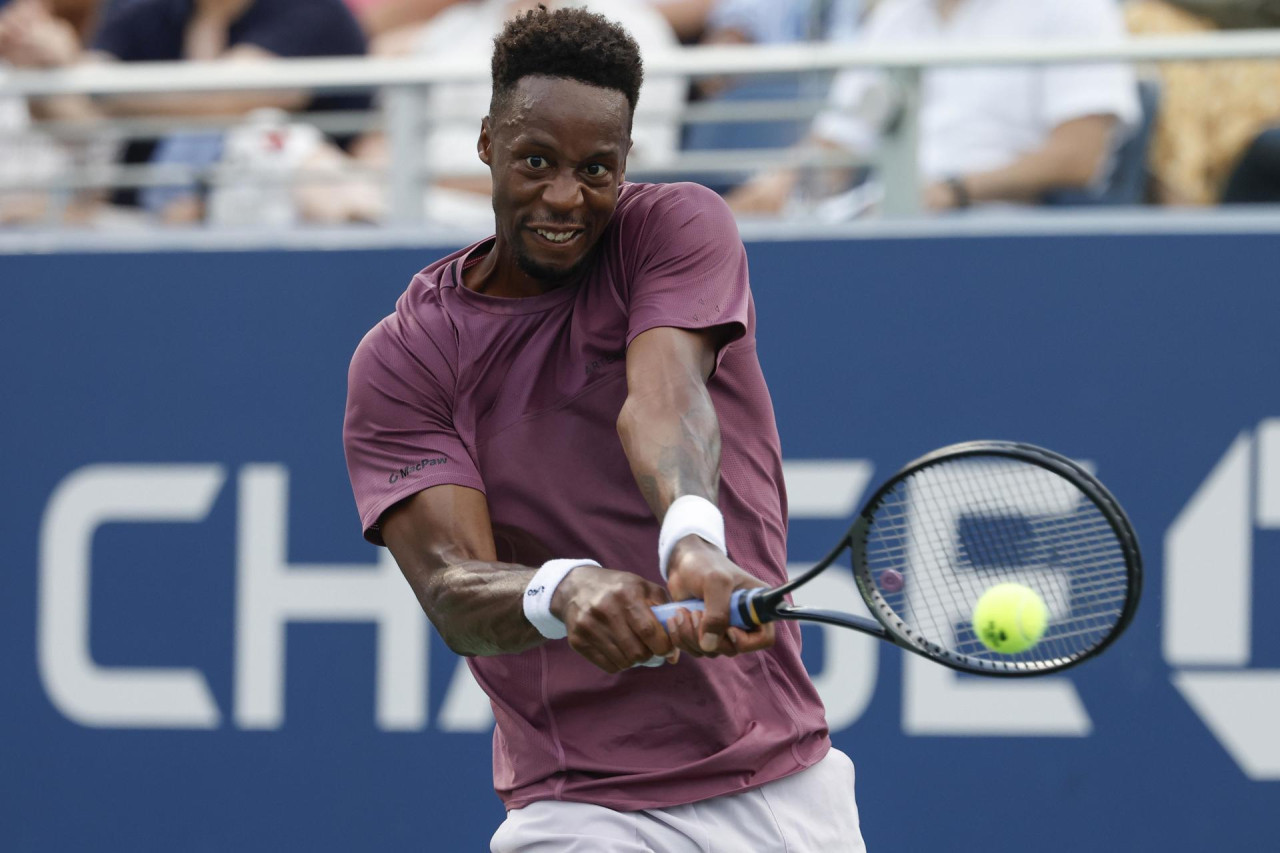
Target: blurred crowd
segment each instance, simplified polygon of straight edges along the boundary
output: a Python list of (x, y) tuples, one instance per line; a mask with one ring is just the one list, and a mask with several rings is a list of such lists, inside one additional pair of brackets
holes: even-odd
[[(376, 93), (263, 92), (22, 98), (3, 93), (4, 68), (55, 69), (128, 62), (195, 60), (261, 64), (294, 57), (421, 57), (473, 63), (508, 19), (539, 4), (533, 0), (0, 0), (0, 226), (59, 222), (82, 225), (276, 225), (388, 221), (394, 143), (375, 120), (387, 107)], [(1165, 63), (1150, 69), (1120, 64), (928, 69), (919, 88), (917, 165), (923, 210), (940, 212), (975, 206), (1121, 204), (1205, 205), (1280, 201), (1280, 59)], [(660, 176), (683, 152), (778, 149), (778, 162), (842, 163), (698, 177), (722, 192), (740, 216), (811, 216), (834, 222), (872, 213), (884, 204), (885, 189), (870, 162), (901, 116), (902, 93), (889, 74), (853, 70), (824, 76), (695, 79), (650, 76), (637, 109), (630, 169)], [(680, 44), (768, 44), (834, 41), (883, 46), (1113, 41), (1126, 36), (1280, 27), (1280, 0), (543, 0), (542, 6), (583, 5), (625, 25), (647, 55)], [(488, 175), (474, 153), (479, 124), (489, 105), (487, 84), (436, 84), (423, 96), (420, 170), (429, 175), (415, 204), (427, 221), (482, 226), (490, 221)], [(778, 100), (816, 104), (813, 120), (681, 122), (686, 106), (754, 102), (766, 113)]]

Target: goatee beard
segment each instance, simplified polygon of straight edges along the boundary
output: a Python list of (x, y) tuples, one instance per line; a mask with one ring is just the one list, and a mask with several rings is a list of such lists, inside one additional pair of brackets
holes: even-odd
[(561, 284), (571, 279), (578, 277), (588, 264), (594, 253), (590, 251), (568, 268), (561, 269), (548, 267), (538, 263), (530, 257), (523, 247), (518, 247), (515, 256), (516, 263), (525, 274), (538, 281), (551, 284)]

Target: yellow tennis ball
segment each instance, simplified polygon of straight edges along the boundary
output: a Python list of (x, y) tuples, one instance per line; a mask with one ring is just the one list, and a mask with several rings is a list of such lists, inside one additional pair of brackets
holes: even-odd
[(1015, 654), (1031, 648), (1040, 640), (1046, 630), (1049, 613), (1043, 599), (1032, 589), (1022, 584), (1007, 582), (990, 587), (979, 599), (973, 611), (973, 627), (978, 637), (987, 648), (1002, 654)]

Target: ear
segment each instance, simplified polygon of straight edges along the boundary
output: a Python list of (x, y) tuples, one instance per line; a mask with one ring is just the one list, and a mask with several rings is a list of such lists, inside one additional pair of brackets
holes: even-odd
[(492, 166), (492, 146), (491, 125), (489, 116), (485, 116), (482, 120), (480, 133), (477, 144), (477, 150), (479, 158), (485, 165)]
[(626, 178), (626, 166), (629, 155), (634, 146), (634, 142), (632, 139), (628, 138), (622, 158), (620, 173), (619, 177), (621, 182), (625, 182)]

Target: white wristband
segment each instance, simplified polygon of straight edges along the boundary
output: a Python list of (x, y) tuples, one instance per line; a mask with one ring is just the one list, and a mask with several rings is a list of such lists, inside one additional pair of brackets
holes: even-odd
[(551, 603), (555, 590), (567, 574), (576, 567), (585, 565), (601, 567), (597, 561), (586, 559), (553, 559), (543, 564), (530, 581), (526, 587), (523, 599), (523, 610), (528, 621), (547, 639), (561, 639), (567, 637), (567, 630), (562, 621), (551, 613)]
[(696, 535), (727, 554), (725, 539), (723, 515), (713, 503), (701, 497), (686, 495), (675, 500), (668, 509), (661, 526), (658, 549), (659, 567), (663, 580), (667, 580), (669, 559), (677, 543), (687, 535)]

